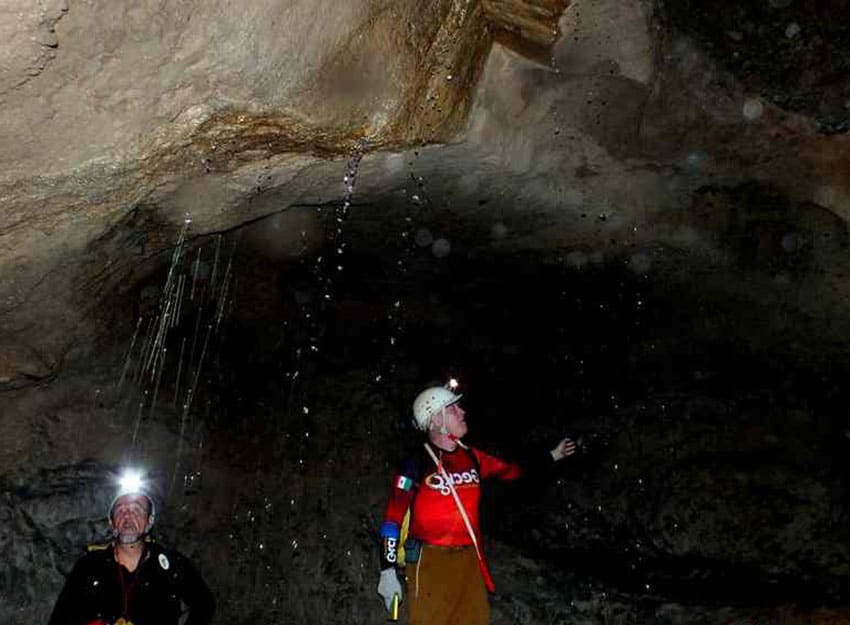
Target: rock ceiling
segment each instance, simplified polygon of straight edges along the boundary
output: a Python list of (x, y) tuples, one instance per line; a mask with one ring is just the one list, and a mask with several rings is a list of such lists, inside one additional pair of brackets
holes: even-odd
[[(535, 227), (509, 232), (504, 247), (585, 253), (607, 241), (647, 250), (661, 244), (735, 269), (743, 253), (734, 238), (772, 220), (734, 211), (741, 192), (781, 213), (792, 234), (806, 240), (825, 272), (818, 282), (842, 311), (842, 259), (836, 255), (850, 210), (850, 146), (845, 129), (850, 102), (846, 84), (847, 31), (841, 20), (827, 20), (825, 3), (769, 0), (729, 12), (710, 0), (684, 2), (533, 0), (288, 1), (138, 2), (6, 2), (0, 30), (0, 386), (13, 387), (50, 375), (95, 332), (88, 320), (93, 308), (171, 244), (188, 213), (195, 236), (225, 230), (265, 215), (340, 201), (343, 161), (361, 140), (365, 150), (355, 201), (391, 207), (412, 169), (457, 210), (486, 221), (494, 214), (534, 218)], [(765, 233), (761, 245), (774, 254), (785, 234)], [(292, 237), (279, 243), (292, 253), (299, 243)], [(380, 228), (380, 220), (368, 219), (361, 228)]]

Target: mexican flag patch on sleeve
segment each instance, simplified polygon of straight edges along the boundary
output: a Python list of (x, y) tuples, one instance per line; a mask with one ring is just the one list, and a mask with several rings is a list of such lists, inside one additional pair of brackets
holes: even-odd
[(405, 491), (409, 491), (412, 487), (413, 483), (412, 480), (404, 476), (399, 476), (396, 483), (397, 488)]

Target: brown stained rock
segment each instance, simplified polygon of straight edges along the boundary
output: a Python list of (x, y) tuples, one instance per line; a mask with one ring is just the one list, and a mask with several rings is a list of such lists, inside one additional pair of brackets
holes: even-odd
[(409, 98), (399, 109), (398, 117), (389, 126), (389, 134), (397, 136), (404, 144), (415, 144), (448, 141), (462, 128), (471, 105), (474, 87), (477, 82), (492, 41), (479, 3), (442, 2), (444, 17), (431, 42), (415, 58), (414, 97)]
[[(279, 115), (254, 115), (243, 113), (224, 113), (214, 115), (201, 125), (191, 139), (192, 148), (199, 154), (204, 154), (210, 170), (230, 171), (241, 163), (257, 161), (279, 154), (292, 152), (310, 154), (320, 157), (328, 158), (345, 154), (357, 140), (365, 136), (365, 128), (324, 128), (314, 126), (293, 116)], [(153, 159), (160, 162), (166, 159)]]
[[(87, 4), (44, 3), (41, 12), (24, 12), (17, 26), (26, 33), (42, 23), (55, 31), (55, 57), (33, 81), (0, 75), (4, 104), (0, 118), (0, 330), (3, 340), (30, 347), (58, 362), (68, 345), (70, 326), (85, 336), (83, 320), (104, 293), (145, 273), (130, 268), (155, 262), (174, 239), (186, 213), (191, 213), (198, 233), (216, 232), (299, 205), (338, 202), (343, 161), (361, 139), (371, 151), (394, 151), (400, 166), (390, 171), (367, 164), (358, 189), (364, 199), (384, 196), (409, 165), (404, 151), (416, 145), (455, 142), (416, 165), (439, 186), (435, 194), (477, 208), (481, 220), (494, 208), (487, 196), (503, 196), (501, 210), (529, 207), (552, 216), (546, 232), (530, 230), (520, 244), (536, 249), (618, 238), (638, 224), (644, 241), (669, 237), (665, 227), (677, 221), (654, 216), (682, 204), (711, 177), (764, 179), (800, 204), (809, 202), (846, 219), (850, 214), (850, 144), (846, 135), (822, 136), (810, 120), (764, 102), (759, 120), (746, 120), (741, 111), (749, 94), (699, 50), (654, 29), (647, 3), (630, 0), (406, 0), (402, 2), (306, 0), (234, 6), (229, 2), (137, 3), (133, 6), (94, 0)], [(609, 213), (611, 208), (621, 217), (603, 222), (584, 217)], [(23, 54), (0, 41), (0, 58)], [(514, 55), (517, 50), (546, 67)]]
[(570, 5), (570, 0), (483, 0), (484, 12), (498, 42), (526, 57), (548, 65), (551, 59), (552, 47), (560, 36), (559, 20), (563, 12)]
[[(490, 43), (478, 2), (466, 0), (316, 2), (312, 0), (236, 7), (229, 2), (179, 3), (140, 2), (133, 6), (95, 1), (68, 7), (62, 2), (43, 3), (36, 11), (10, 5), (0, 28), (15, 35), (0, 39), (0, 90), (4, 106), (0, 118), (0, 276), (0, 315), (4, 342), (17, 345), (5, 358), (11, 369), (21, 349), (61, 355), (68, 346), (67, 330), (90, 312), (98, 287), (119, 282), (128, 266), (155, 256), (167, 245), (186, 212), (192, 211), (199, 227), (221, 231), (263, 210), (274, 212), (294, 200), (248, 206), (251, 197), (263, 188), (263, 176), (279, 185), (320, 162), (346, 156), (360, 139), (370, 137), (370, 149), (399, 148), (453, 137), (465, 121), (473, 88)], [(149, 242), (128, 256), (122, 249), (95, 249), (116, 223), (123, 223), (135, 206), (151, 214), (154, 225), (139, 234)], [(41, 322), (51, 330), (32, 334), (28, 306), (40, 307)], [(319, 176), (300, 176), (319, 189), (327, 185)], [(19, 39), (34, 41), (32, 49), (19, 45)]]

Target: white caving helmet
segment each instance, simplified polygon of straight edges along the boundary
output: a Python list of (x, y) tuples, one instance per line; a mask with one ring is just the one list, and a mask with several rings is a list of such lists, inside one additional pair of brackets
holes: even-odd
[(121, 474), (117, 480), (118, 488), (108, 508), (108, 518), (111, 526), (114, 509), (119, 499), (125, 496), (130, 495), (140, 496), (146, 498), (149, 503), (149, 511), (148, 520), (144, 532), (146, 535), (151, 530), (154, 524), (156, 516), (156, 504), (154, 499), (149, 490), (141, 472), (133, 470), (127, 470)]
[[(433, 416), (447, 407), (455, 403), (461, 399), (462, 395), (455, 393), (445, 387), (434, 386), (426, 389), (417, 396), (413, 404), (414, 424), (419, 430), (428, 431)], [(453, 380), (447, 385), (453, 388), (458, 384)]]

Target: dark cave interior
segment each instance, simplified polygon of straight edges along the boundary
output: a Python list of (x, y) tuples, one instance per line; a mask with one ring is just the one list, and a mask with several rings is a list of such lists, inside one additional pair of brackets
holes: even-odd
[[(0, 582), (0, 622), (46, 621), (54, 595), (85, 544), (106, 539), (103, 515), (115, 473), (125, 466), (143, 467), (162, 506), (155, 533), (196, 561), (219, 599), (218, 623), (379, 623), (387, 619), (376, 593), (380, 528), (392, 468), (422, 444), (411, 422), (411, 401), (422, 388), (457, 377), (470, 424), (469, 443), (518, 462), (546, 451), (564, 435), (578, 441), (578, 452), (546, 475), (484, 488), (482, 528), (498, 591), (491, 598), (493, 624), (668, 625), (833, 625), (850, 622), (850, 545), (848, 341), (847, 133), (850, 116), (850, 0), (659, 0), (606, 7), (611, 14), (640, 14), (650, 75), (604, 56), (639, 56), (642, 39), (625, 37), (592, 11), (598, 6), (572, 2), (573, 48), (534, 45), (536, 66), (499, 57), (485, 82), (464, 140), (416, 144), (406, 135), (371, 149), (359, 134), (345, 167), (327, 131), (310, 144), (300, 126), (276, 146), (302, 164), (273, 164), (272, 139), (227, 126), (194, 170), (176, 170), (95, 224), (78, 254), (50, 266), (74, 297), (55, 299), (68, 336), (54, 365), (1, 380), (5, 472), (0, 475), (0, 551), (9, 554)], [(50, 332), (51, 297), (38, 295), (20, 334)], [(197, 193), (195, 223), (180, 202)], [(552, 48), (552, 67), (540, 66), (541, 52)], [(50, 360), (35, 349), (21, 361)], [(503, 80), (505, 101), (492, 94)]]

